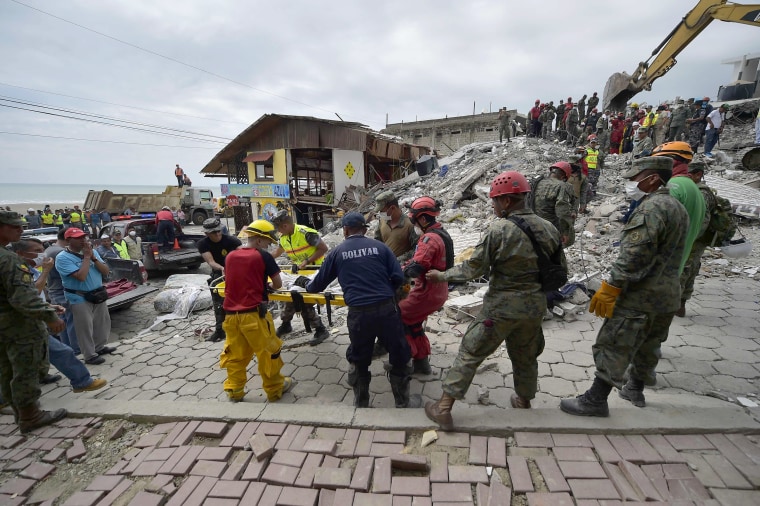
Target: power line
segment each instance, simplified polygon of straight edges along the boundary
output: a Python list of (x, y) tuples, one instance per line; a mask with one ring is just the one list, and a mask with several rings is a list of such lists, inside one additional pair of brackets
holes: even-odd
[(328, 113), (335, 114), (335, 112), (267, 91), (227, 77), (222, 75), (165, 55), (123, 40), (69, 20), (24, 3), (18, 0), (10, 0), (13, 2), (58, 20), (72, 25), (133, 48), (178, 64), (204, 73), (218, 78), (253, 90), (264, 94)]
[(189, 134), (231, 141), (230, 138), (190, 131), (165, 127), (158, 125), (137, 122), (96, 114), (88, 113), (80, 111), (55, 107), (16, 99), (12, 97), (7, 97), (0, 94), (0, 100), (45, 109), (53, 110), (72, 114), (76, 114), (88, 117), (92, 117), (136, 125)]
[(248, 125), (248, 123), (210, 118), (186, 114), (176, 113), (129, 105), (111, 102), (88, 98), (65, 94), (42, 90), (0, 82), (0, 85), (15, 88), (47, 94), (87, 101), (127, 108), (150, 112), (161, 113), (159, 114), (191, 118), (217, 122), (244, 125)]
[(15, 132), (0, 131), (0, 134), (36, 137), (69, 140), (94, 142), (132, 145), (156, 147), (165, 147), (189, 149), (212, 149), (216, 150), (219, 148), (215, 146), (189, 146), (167, 145), (147, 143), (141, 143), (122, 141), (116, 141), (92, 139), (78, 138), (60, 136), (56, 136)]
[(174, 134), (124, 125), (120, 125), (101, 121), (64, 115), (45, 111), (40, 111), (32, 109), (4, 104), (0, 104), (0, 107), (3, 107), (27, 111), (47, 115), (88, 122), (121, 128), (151, 133), (161, 135), (188, 139), (201, 142), (209, 142), (224, 143), (224, 141), (219, 141), (211, 139), (204, 139), (176, 134)]

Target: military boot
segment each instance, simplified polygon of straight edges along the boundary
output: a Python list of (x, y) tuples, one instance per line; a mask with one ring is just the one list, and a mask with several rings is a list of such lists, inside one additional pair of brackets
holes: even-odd
[(369, 388), (371, 377), (369, 370), (362, 374), (360, 374), (355, 365), (352, 363), (349, 368), (347, 379), (348, 384), (353, 387), (354, 397), (354, 406), (360, 408), (365, 408), (369, 407)]
[(451, 396), (444, 392), (439, 400), (434, 403), (430, 402), (426, 403), (425, 408), (425, 412), (427, 417), (438, 424), (443, 431), (450, 431), (454, 430), (454, 426), (451, 412), (455, 399)]
[(561, 400), (560, 405), (561, 410), (569, 414), (581, 416), (586, 416), (609, 417), (609, 411), (607, 397), (613, 387), (596, 377), (594, 382), (589, 390), (575, 398)]
[(523, 397), (515, 393), (511, 395), (510, 402), (511, 406), (516, 409), (530, 409), (531, 405), (530, 400)]
[(22, 434), (27, 433), (37, 428), (49, 425), (66, 417), (68, 413), (65, 409), (59, 409), (53, 412), (41, 410), (37, 402), (35, 402), (26, 406), (18, 408), (18, 425)]
[(391, 386), (392, 392), (394, 396), (395, 406), (397, 408), (419, 408), (421, 405), (421, 396), (417, 395), (410, 395), (410, 387), (411, 377), (407, 375), (403, 376), (399, 376), (389, 373), (387, 376)]
[(325, 341), (330, 335), (329, 331), (323, 326), (321, 326), (316, 328), (313, 338), (307, 343), (311, 346), (315, 346)]
[(620, 397), (631, 402), (635, 407), (645, 407), (645, 397), (643, 393), (644, 385), (644, 381), (630, 378), (619, 392)]
[(292, 332), (292, 326), (290, 321), (286, 322), (282, 322), (280, 326), (276, 329), (276, 337), (280, 337), (285, 334)]
[(685, 317), (686, 311), (685, 307), (686, 301), (687, 300), (681, 300), (681, 304), (678, 310), (675, 312), (675, 316), (680, 317)]
[(414, 374), (419, 374), (428, 375), (432, 374), (432, 369), (429, 360), (429, 356), (421, 359), (414, 359), (413, 364)]

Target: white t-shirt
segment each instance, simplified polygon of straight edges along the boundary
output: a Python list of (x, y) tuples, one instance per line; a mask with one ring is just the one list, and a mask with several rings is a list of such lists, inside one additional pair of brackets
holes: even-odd
[[(719, 129), (722, 125), (723, 119), (719, 109), (714, 109), (707, 117), (712, 121), (714, 128)], [(709, 121), (705, 130), (712, 130)]]

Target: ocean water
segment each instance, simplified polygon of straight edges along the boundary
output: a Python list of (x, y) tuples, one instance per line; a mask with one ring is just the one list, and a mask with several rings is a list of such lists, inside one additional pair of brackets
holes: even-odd
[[(0, 205), (27, 204), (37, 204), (41, 207), (48, 203), (83, 204), (89, 190), (108, 190), (118, 194), (125, 193), (140, 193), (149, 194), (162, 193), (167, 186), (145, 185), (113, 185), (104, 187), (82, 184), (62, 184), (58, 185), (36, 184), (0, 183)], [(215, 195), (220, 194), (219, 187), (211, 188)]]

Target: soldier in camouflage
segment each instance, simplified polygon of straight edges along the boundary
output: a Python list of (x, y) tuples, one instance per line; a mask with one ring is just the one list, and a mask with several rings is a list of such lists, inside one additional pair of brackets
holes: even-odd
[(591, 110), (597, 107), (599, 102), (598, 93), (599, 92), (594, 92), (592, 96), (588, 99), (588, 103), (587, 104), (588, 110)]
[(680, 282), (682, 290), (681, 297), (681, 306), (675, 314), (680, 317), (685, 317), (685, 302), (690, 299), (694, 289), (694, 281), (701, 267), (701, 258), (706, 248), (711, 242), (711, 237), (706, 237), (705, 233), (710, 223), (711, 216), (716, 207), (717, 203), (712, 189), (703, 182), (703, 177), (706, 166), (705, 162), (699, 161), (692, 161), (688, 166), (688, 177), (692, 179), (697, 185), (704, 199), (705, 207), (704, 219), (697, 238), (692, 245), (689, 255), (680, 278)]
[(684, 104), (684, 100), (680, 99), (677, 102), (677, 107), (671, 112), (671, 116), (667, 139), (668, 142), (683, 140), (682, 137), (686, 127), (686, 122), (688, 113), (688, 109)]
[(508, 143), (510, 142), (511, 134), (511, 116), (507, 110), (506, 106), (500, 109), (498, 117), (499, 121), (499, 142), (502, 143), (505, 135)]
[(561, 141), (565, 138), (564, 125), (562, 124), (563, 116), (564, 118), (565, 106), (563, 100), (560, 100), (558, 105), (556, 108), (556, 122), (555, 129)]
[[(579, 112), (579, 116), (580, 120), (583, 120), (587, 115), (586, 102), (587, 96), (585, 93), (577, 103), (578, 110)], [(591, 111), (592, 107), (588, 107), (588, 111)]]
[(555, 114), (552, 108), (547, 106), (542, 114), (542, 130), (541, 135), (543, 139), (547, 139), (552, 130), (552, 124), (554, 120)]
[(24, 223), (19, 214), (0, 210), (0, 391), (4, 400), (12, 405), (21, 432), (26, 433), (36, 428), (50, 424), (65, 417), (68, 413), (63, 409), (52, 412), (41, 411), (38, 403), (41, 393), (38, 381), (40, 365), (44, 354), (49, 332), (58, 333), (65, 329), (65, 323), (55, 313), (64, 311), (62, 307), (49, 305), (39, 297), (33, 283), (30, 269), (18, 256), (7, 249), (7, 245), (20, 239)]
[(567, 136), (568, 141), (573, 145), (577, 142), (580, 134), (578, 131), (579, 117), (579, 113), (577, 107), (572, 107), (567, 116), (566, 124)]
[(588, 179), (582, 172), (582, 166), (577, 163), (571, 163), (571, 175), (567, 182), (572, 186), (574, 195), (573, 207), (576, 214), (586, 214), (587, 210), (588, 188)]
[(688, 142), (693, 152), (697, 153), (699, 145), (701, 144), (702, 140), (707, 124), (705, 111), (699, 103), (694, 103), (692, 107), (692, 114), (691, 118), (687, 119), (686, 122), (689, 126)]
[(567, 182), (571, 174), (570, 164), (566, 162), (558, 162), (551, 166), (549, 176), (540, 180), (533, 189), (533, 205), (535, 214), (553, 224), (560, 233), (561, 242), (564, 247), (570, 247), (575, 241), (574, 222), (574, 198), (573, 189)]
[[(590, 389), (578, 397), (561, 401), (560, 408), (568, 414), (605, 417), (609, 415), (607, 399), (613, 387), (620, 389), (619, 395), (639, 407), (646, 406), (643, 391), (645, 379), (654, 374), (659, 358), (658, 354), (661, 343), (667, 339), (669, 327), (678, 308), (679, 282), (679, 268), (685, 243), (688, 218), (685, 208), (673, 197), (665, 186), (672, 176), (672, 161), (666, 157), (649, 157), (635, 160), (631, 168), (622, 176), (629, 180), (626, 184), (626, 195), (640, 202), (623, 231), (620, 244), (620, 254), (611, 267), (608, 281), (604, 281), (591, 300), (590, 311), (606, 319), (592, 348), (596, 369), (594, 381)], [(630, 364), (629, 380), (623, 385), (624, 375)]]
[[(470, 325), (463, 339), (454, 363), (444, 376), (441, 399), (425, 406), (426, 415), (446, 430), (453, 430), (451, 409), (455, 399), (463, 399), (480, 364), (505, 342), (513, 366), (515, 394), (510, 399), (513, 408), (528, 409), (537, 391), (538, 357), (545, 347), (541, 324), (547, 305), (546, 297), (539, 282), (537, 257), (529, 237), (508, 217), (516, 215), (527, 222), (541, 247), (550, 254), (560, 248), (560, 237), (555, 227), (526, 208), (526, 197), (531, 188), (528, 182), (519, 172), (507, 171), (497, 176), (492, 183), (490, 194), (497, 219), (491, 223), (485, 236), (469, 260), (444, 272), (429, 270), (425, 277), (432, 282), (464, 281), (482, 276), (490, 273), (489, 289), (483, 301), (482, 311)], [(564, 265), (564, 254), (560, 251)]]

